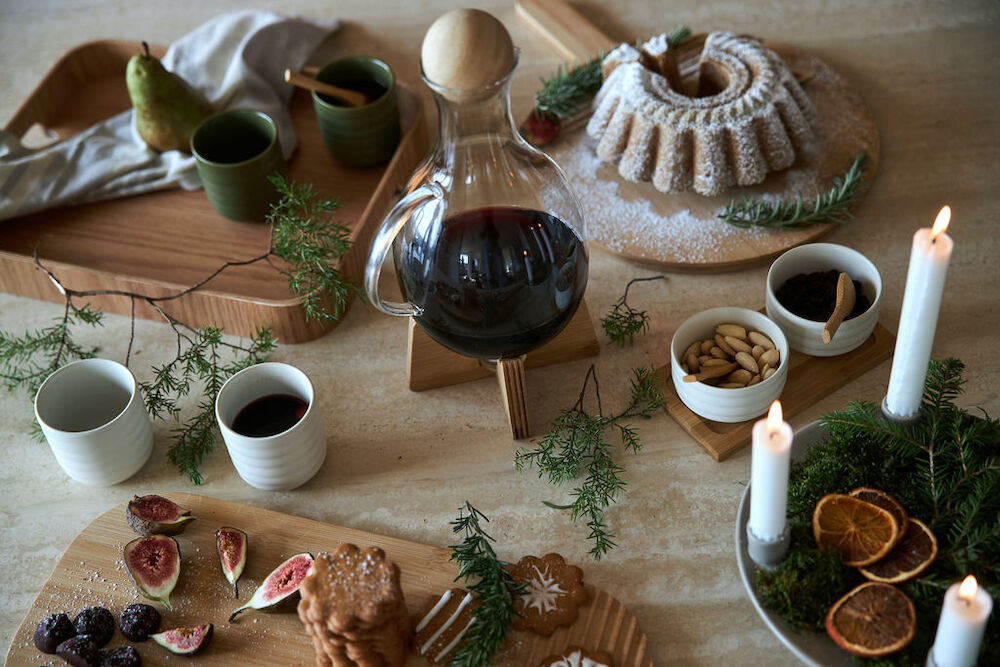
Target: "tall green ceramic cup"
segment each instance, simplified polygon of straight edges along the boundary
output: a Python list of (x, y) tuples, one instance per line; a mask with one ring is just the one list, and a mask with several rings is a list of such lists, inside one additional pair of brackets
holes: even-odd
[(362, 169), (375, 166), (390, 160), (400, 139), (400, 123), (394, 73), (386, 63), (373, 57), (352, 57), (335, 61), (322, 68), (316, 77), (319, 81), (368, 93), (371, 82), (376, 82), (376, 93), (382, 92), (377, 98), (360, 107), (341, 106), (330, 97), (312, 91), (312, 99), (323, 141), (330, 155), (346, 167)]
[(272, 173), (285, 173), (285, 165), (275, 123), (266, 113), (250, 110), (230, 110), (215, 115), (202, 122), (192, 134), (191, 147), (202, 183), (213, 208), (221, 215), (231, 220), (245, 222), (263, 222), (271, 204), (280, 199), (277, 190), (266, 178)]

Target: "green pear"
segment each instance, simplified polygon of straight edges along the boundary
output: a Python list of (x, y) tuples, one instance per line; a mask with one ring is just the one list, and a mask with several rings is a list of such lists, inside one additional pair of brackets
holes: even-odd
[(126, 70), (126, 82), (130, 98), (135, 111), (136, 128), (143, 139), (150, 147), (160, 151), (176, 150), (189, 152), (191, 135), (200, 122), (212, 114), (213, 109), (203, 96), (177, 75), (166, 70), (158, 59), (150, 55), (147, 42), (143, 42), (144, 53), (134, 55), (128, 62)]

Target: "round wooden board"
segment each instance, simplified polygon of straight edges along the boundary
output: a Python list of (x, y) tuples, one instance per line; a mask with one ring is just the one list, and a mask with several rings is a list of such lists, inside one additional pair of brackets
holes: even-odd
[[(800, 155), (791, 169), (772, 173), (758, 186), (734, 188), (720, 196), (706, 197), (693, 192), (668, 194), (657, 191), (650, 182), (634, 183), (621, 178), (615, 164), (601, 163), (594, 151), (594, 142), (581, 127), (571, 131), (548, 152), (562, 168), (578, 198), (588, 227), (588, 238), (594, 246), (638, 264), (666, 271), (691, 272), (724, 272), (762, 263), (797, 245), (814, 241), (830, 231), (836, 223), (827, 223), (794, 230), (738, 229), (716, 218), (733, 198), (755, 197), (773, 201), (793, 199), (799, 193), (807, 197), (832, 186), (833, 179), (843, 173), (861, 150), (870, 155), (865, 178), (869, 186), (878, 168), (879, 138), (874, 118), (858, 92), (823, 60), (795, 46), (767, 41), (764, 45), (781, 55), (793, 71), (807, 78), (802, 86), (817, 109), (819, 149), (810, 155)], [(686, 80), (695, 77), (696, 63), (682, 61), (681, 70)]]
[[(197, 658), (197, 665), (231, 666), (239, 664), (302, 665), (315, 663), (315, 650), (296, 614), (246, 612), (231, 623), (225, 619), (241, 603), (233, 598), (231, 587), (222, 576), (215, 547), (214, 530), (223, 525), (242, 527), (249, 535), (248, 565), (239, 583), (240, 600), (246, 601), (272, 567), (294, 553), (331, 551), (343, 542), (381, 547), (400, 568), (402, 585), (408, 610), (415, 615), (427, 610), (443, 591), (453, 587), (458, 566), (449, 560), (450, 550), (193, 494), (169, 492), (165, 495), (198, 517), (178, 538), (182, 556), (182, 573), (171, 599), (175, 610), (165, 612), (160, 604), (153, 603), (164, 615), (162, 629), (211, 622), (216, 626), (210, 646)], [(58, 659), (40, 653), (32, 643), (32, 634), (38, 621), (51, 613), (64, 611), (73, 616), (86, 606), (101, 604), (118, 616), (125, 605), (142, 600), (120, 562), (125, 544), (135, 537), (125, 520), (124, 503), (109, 510), (86, 526), (68, 547), (41, 590), (13, 639), (5, 665), (51, 664)], [(652, 667), (646, 637), (633, 614), (622, 603), (603, 591), (587, 585), (591, 603), (581, 608), (573, 626), (559, 628), (547, 638), (528, 631), (513, 631), (491, 664), (532, 666), (574, 644), (610, 653), (619, 667)], [(169, 658), (165, 650), (148, 641), (136, 645), (146, 664), (160, 664)], [(410, 653), (406, 665), (415, 667), (427, 664), (426, 660)], [(117, 629), (110, 643), (111, 647), (128, 643)]]

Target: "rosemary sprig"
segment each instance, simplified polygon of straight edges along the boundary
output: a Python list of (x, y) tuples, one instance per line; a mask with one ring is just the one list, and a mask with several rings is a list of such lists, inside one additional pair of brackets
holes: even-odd
[[(642, 447), (638, 432), (624, 421), (635, 418), (651, 418), (654, 412), (665, 404), (657, 372), (650, 369), (640, 368), (633, 369), (630, 400), (626, 408), (616, 415), (607, 418), (603, 413), (595, 367), (591, 364), (576, 404), (564, 410), (538, 442), (536, 449), (521, 448), (515, 455), (515, 468), (520, 472), (529, 467), (536, 467), (539, 477), (545, 476), (550, 483), (557, 484), (585, 477), (572, 491), (573, 501), (568, 504), (543, 503), (554, 509), (569, 510), (572, 522), (584, 520), (589, 530), (588, 537), (593, 543), (590, 553), (596, 561), (616, 545), (614, 534), (604, 521), (605, 509), (616, 502), (619, 494), (627, 483), (622, 477), (624, 470), (614, 459), (614, 447), (608, 434), (616, 434), (622, 446), (633, 453), (638, 453)], [(598, 410), (596, 414), (590, 414), (584, 408), (585, 394), (592, 381)]]
[(448, 547), (453, 551), (449, 559), (459, 563), (460, 571), (455, 580), (462, 579), (467, 583), (471, 577), (479, 579), (467, 588), (473, 595), (475, 602), (473, 613), (475, 619), (465, 636), (464, 642), (451, 657), (450, 664), (462, 667), (478, 667), (488, 665), (491, 657), (502, 644), (514, 619), (514, 596), (520, 594), (524, 587), (516, 584), (505, 568), (506, 564), (498, 558), (491, 545), (495, 540), (480, 526), (479, 519), (489, 522), (489, 518), (466, 501), (457, 519), (451, 522), (453, 532), (464, 534), (463, 543)]
[[(343, 278), (335, 266), (350, 248), (347, 228), (330, 220), (330, 214), (340, 206), (336, 200), (319, 198), (311, 185), (297, 185), (279, 177), (273, 180), (282, 197), (268, 216), (272, 241), (267, 251), (247, 260), (228, 261), (191, 286), (167, 295), (153, 296), (122, 290), (77, 290), (66, 287), (35, 253), (35, 262), (66, 300), (63, 315), (50, 327), (17, 335), (0, 330), (0, 378), (10, 391), (20, 386), (32, 395), (47, 376), (71, 360), (94, 356), (96, 350), (84, 348), (73, 339), (73, 325), (101, 326), (103, 314), (89, 305), (76, 305), (84, 299), (105, 294), (128, 297), (132, 306), (132, 323), (124, 364), (130, 365), (135, 334), (135, 302), (144, 303), (158, 313), (172, 329), (176, 338), (176, 357), (161, 365), (152, 367), (152, 379), (138, 382), (152, 417), (177, 421), (167, 459), (195, 484), (203, 482), (198, 467), (218, 438), (213, 405), (219, 389), (230, 375), (265, 358), (277, 346), (268, 328), (260, 329), (245, 343), (228, 341), (216, 327), (194, 329), (167, 313), (161, 305), (199, 290), (229, 268), (266, 261), (289, 279), (289, 291), (301, 298), (307, 318), (333, 322), (341, 317), (351, 296), (359, 291), (357, 286)], [(201, 397), (193, 414), (181, 422), (181, 398), (197, 391)]]
[(600, 321), (602, 327), (612, 344), (623, 346), (627, 343), (631, 346), (635, 335), (640, 333), (645, 334), (648, 330), (649, 317), (647, 311), (634, 308), (627, 301), (629, 289), (636, 282), (659, 280), (664, 279), (663, 274), (649, 277), (635, 278), (629, 281), (622, 296), (614, 304), (611, 311), (604, 317)]
[(734, 198), (717, 217), (737, 227), (793, 228), (832, 221), (841, 221), (853, 217), (850, 209), (860, 196), (868, 158), (867, 152), (862, 151), (856, 155), (850, 166), (841, 177), (836, 177), (831, 188), (824, 192), (817, 192), (814, 199), (808, 200), (800, 196), (791, 202), (771, 203), (748, 197), (739, 202)]

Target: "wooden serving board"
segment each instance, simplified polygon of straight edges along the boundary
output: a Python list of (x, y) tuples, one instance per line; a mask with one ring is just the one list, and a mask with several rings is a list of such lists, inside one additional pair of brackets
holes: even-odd
[[(815, 357), (790, 349), (788, 377), (780, 397), (783, 414), (788, 417), (798, 414), (832, 392), (852, 381), (891, 356), (895, 345), (895, 336), (879, 323), (875, 327), (870, 338), (853, 351), (834, 357)], [(673, 384), (669, 364), (659, 369), (667, 399), (666, 411), (717, 461), (722, 461), (751, 442), (754, 419), (737, 423), (723, 423), (704, 419), (689, 409), (678, 396)]]
[[(267, 251), (270, 243), (269, 228), (263, 224), (230, 222), (214, 212), (203, 191), (188, 192), (178, 189), (55, 209), (0, 222), (0, 290), (55, 302), (63, 299), (45, 275), (34, 266), (33, 251), (69, 287), (80, 290), (119, 289), (158, 297), (174, 293), (203, 279), (226, 262), (250, 259)], [(323, 195), (339, 198), (342, 205), (333, 218), (350, 227), (352, 248), (339, 267), (347, 277), (360, 282), (371, 237), (395, 195), (429, 148), (420, 104), (412, 92), (402, 87), (398, 88), (403, 132), (395, 157), (385, 166), (356, 171), (336, 164), (322, 144), (308, 92), (296, 89), (289, 109), (300, 143), (287, 168), (291, 180), (313, 183)], [(142, 49), (139, 43), (103, 40), (74, 47), (56, 63), (4, 128), (20, 137), (36, 124), (62, 140), (131, 107), (124, 79), (127, 59)], [(161, 304), (169, 314), (192, 326), (215, 325), (229, 333), (248, 336), (264, 325), (270, 327), (280, 342), (291, 343), (314, 339), (326, 331), (318, 322), (306, 322), (299, 300), (289, 294), (286, 278), (264, 261), (253, 265), (231, 267), (196, 292)], [(127, 297), (94, 297), (90, 303), (106, 311), (128, 314), (132, 305)], [(159, 314), (139, 303), (135, 314), (148, 319), (163, 320)], [(161, 56), (165, 48), (152, 46), (153, 55)]]
[[(313, 645), (295, 613), (244, 612), (232, 623), (226, 622), (231, 612), (244, 603), (272, 568), (294, 553), (331, 551), (343, 542), (381, 547), (400, 568), (402, 585), (408, 609), (415, 614), (424, 611), (444, 591), (452, 587), (458, 571), (447, 548), (424, 545), (193, 494), (171, 493), (165, 495), (198, 517), (178, 539), (182, 556), (181, 578), (171, 598), (175, 611), (166, 611), (156, 602), (163, 615), (162, 629), (212, 622), (215, 630), (210, 644), (197, 659), (197, 665), (230, 665), (241, 664), (300, 665), (316, 664)], [(125, 544), (136, 537), (126, 523), (124, 503), (99, 516), (73, 540), (49, 577), (13, 639), (6, 663), (12, 665), (54, 664), (61, 660), (38, 652), (31, 641), (34, 628), (47, 614), (65, 611), (72, 616), (89, 605), (104, 605), (118, 616), (125, 605), (141, 600), (121, 562)], [(651, 667), (646, 638), (633, 615), (622, 604), (601, 590), (590, 587), (591, 600), (572, 627), (559, 629), (547, 639), (529, 632), (513, 632), (495, 659), (496, 664), (530, 666), (574, 643), (613, 654), (617, 667)], [(225, 524), (246, 530), (249, 538), (248, 563), (239, 584), (239, 601), (233, 599), (232, 589), (223, 576), (216, 556), (214, 531)], [(162, 664), (170, 656), (165, 650), (149, 641), (135, 645), (145, 664)], [(130, 643), (116, 630), (110, 646)], [(426, 664), (424, 660), (412, 655), (407, 664)]]
[[(764, 41), (765, 46), (777, 52), (803, 81), (803, 88), (816, 107), (818, 148), (807, 155), (800, 154), (790, 169), (770, 173), (763, 183), (750, 187), (736, 187), (716, 197), (706, 197), (692, 191), (673, 194), (661, 193), (649, 182), (633, 183), (621, 177), (615, 164), (602, 163), (595, 155), (593, 143), (580, 124), (573, 123), (548, 152), (561, 166), (578, 197), (587, 222), (589, 240), (599, 248), (655, 270), (690, 272), (723, 272), (767, 262), (791, 247), (817, 240), (835, 227), (833, 222), (791, 230), (737, 229), (718, 219), (719, 212), (731, 201), (751, 197), (769, 200), (792, 200), (800, 193), (808, 199), (818, 191), (828, 190), (862, 150), (869, 154), (865, 179), (869, 186), (878, 168), (879, 136), (873, 116), (858, 93), (850, 83), (819, 58), (793, 45)], [(621, 43), (610, 39), (562, 0), (516, 0), (517, 12), (570, 60), (582, 61)], [(682, 81), (696, 87), (698, 61), (705, 33), (693, 35), (677, 50)]]

